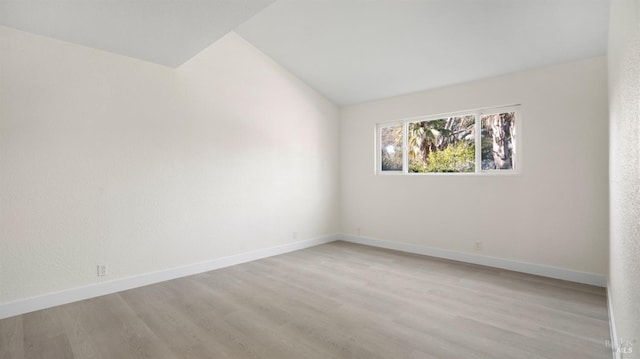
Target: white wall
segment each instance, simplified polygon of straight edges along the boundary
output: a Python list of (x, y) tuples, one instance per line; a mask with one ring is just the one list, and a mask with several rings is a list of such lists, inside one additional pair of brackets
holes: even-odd
[(133, 59), (0, 27), (0, 303), (97, 282), (96, 264), (108, 264), (110, 273), (106, 281), (293, 242), (293, 230), (299, 240), (338, 232), (338, 109), (232, 32), (176, 70)]
[[(608, 57), (609, 71), (610, 131), (610, 220), (611, 224), (610, 241), (610, 289), (617, 334), (619, 342), (623, 340), (632, 344), (633, 354), (624, 354), (624, 358), (640, 358), (640, 0), (614, 0), (611, 7)], [(627, 343), (617, 343), (625, 348)]]
[[(341, 112), (341, 176), (342, 232), (356, 235), (360, 226), (361, 236), (551, 266), (603, 275), (607, 274), (608, 218), (608, 176), (607, 81), (605, 57), (588, 60), (530, 71), (343, 108)], [(387, 176), (374, 174), (374, 131), (375, 123), (441, 113), (512, 104), (522, 104), (521, 140), (522, 146), (522, 174), (511, 176)], [(476, 253), (473, 248), (475, 241), (483, 241), (483, 249)]]

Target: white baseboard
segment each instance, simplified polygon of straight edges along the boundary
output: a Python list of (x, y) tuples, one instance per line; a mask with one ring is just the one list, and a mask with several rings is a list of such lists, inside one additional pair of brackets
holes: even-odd
[(169, 280), (209, 271), (268, 257), (299, 250), (339, 240), (340, 235), (328, 235), (320, 237), (309, 239), (235, 255), (183, 266), (100, 283), (93, 284), (6, 303), (0, 304), (0, 319), (6, 318), (34, 311), (95, 297)]
[[(251, 261), (307, 248), (339, 240), (366, 245), (454, 260), (548, 277), (604, 287), (607, 285), (606, 277), (598, 274), (576, 271), (568, 269), (459, 252), (367, 237), (361, 237), (345, 234), (324, 236), (244, 253), (212, 260), (110, 281), (93, 284), (6, 303), (0, 304), (0, 319), (6, 318), (38, 310), (113, 293), (160, 282), (205, 272)], [(612, 313), (610, 309), (611, 324), (614, 330)], [(612, 331), (612, 340), (615, 344), (615, 339)]]
[(575, 282), (603, 287), (607, 287), (607, 278), (603, 275), (586, 272), (577, 271), (569, 269), (557, 267), (518, 261), (454, 251), (421, 246), (413, 244), (391, 241), (368, 237), (357, 236), (346, 234), (342, 234), (340, 238), (345, 241), (360, 244), (378, 247), (411, 253), (424, 255), (470, 263), (536, 275)]

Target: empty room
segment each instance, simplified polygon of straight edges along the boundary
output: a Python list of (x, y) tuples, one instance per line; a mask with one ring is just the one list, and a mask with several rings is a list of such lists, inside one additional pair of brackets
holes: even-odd
[(640, 359), (640, 0), (0, 0), (0, 359), (63, 358), (426, 358), (597, 358)]

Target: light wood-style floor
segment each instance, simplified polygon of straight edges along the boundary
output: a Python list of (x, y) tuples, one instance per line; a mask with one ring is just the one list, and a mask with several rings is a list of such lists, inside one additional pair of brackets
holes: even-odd
[(0, 358), (278, 358), (424, 358), (453, 359), (492, 358), (610, 358), (611, 354), (604, 344), (609, 337), (605, 290), (601, 288), (335, 241), (329, 244), (188, 277), (0, 320)]

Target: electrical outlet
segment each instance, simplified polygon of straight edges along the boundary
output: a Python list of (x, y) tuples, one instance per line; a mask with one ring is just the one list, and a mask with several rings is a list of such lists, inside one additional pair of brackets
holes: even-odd
[(293, 232), (292, 237), (294, 240), (297, 239), (297, 232)]
[(357, 227), (357, 236), (359, 237), (361, 234), (361, 227)]
[(482, 250), (482, 242), (480, 241), (476, 241), (475, 244), (475, 250), (480, 251), (478, 250)]
[(99, 277), (106, 276), (107, 274), (107, 266), (105, 265), (97, 265), (97, 276)]

